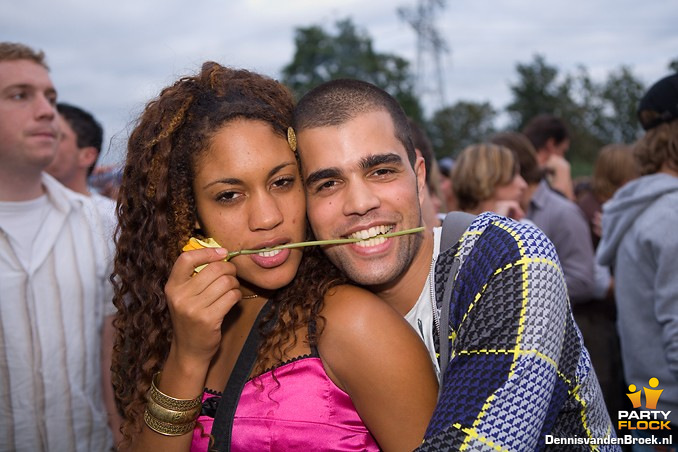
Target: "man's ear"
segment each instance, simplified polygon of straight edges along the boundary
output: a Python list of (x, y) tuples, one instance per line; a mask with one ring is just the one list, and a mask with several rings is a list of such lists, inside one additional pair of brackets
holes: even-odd
[(552, 138), (548, 138), (543, 148), (543, 149), (547, 151), (549, 155), (554, 154), (556, 149), (556, 143), (555, 138), (551, 137)]
[(79, 149), (78, 163), (80, 168), (88, 169), (96, 160), (99, 154), (96, 148), (91, 146), (86, 147)]
[(426, 173), (425, 162), (423, 157), (419, 149), (415, 149), (417, 155), (414, 166), (414, 169), (417, 180), (417, 187), (420, 206), (422, 206), (424, 201), (425, 191), (423, 191), (428, 189), (426, 185)]

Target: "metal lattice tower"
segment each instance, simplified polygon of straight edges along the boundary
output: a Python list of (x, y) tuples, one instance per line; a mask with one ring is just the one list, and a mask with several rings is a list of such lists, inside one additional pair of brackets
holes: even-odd
[[(398, 8), (398, 15), (413, 28), (417, 36), (416, 55), (416, 85), (419, 96), (423, 96), (432, 92), (439, 103), (440, 108), (446, 106), (444, 83), (443, 55), (449, 52), (446, 42), (437, 29), (434, 22), (436, 12), (444, 10), (447, 0), (418, 0), (415, 7), (404, 7)], [(427, 70), (430, 60), (433, 64), (436, 86), (433, 90), (429, 88)]]

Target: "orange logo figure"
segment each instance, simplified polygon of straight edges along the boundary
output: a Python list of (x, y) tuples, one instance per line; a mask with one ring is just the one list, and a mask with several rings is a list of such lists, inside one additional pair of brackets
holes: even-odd
[[(645, 408), (652, 410), (656, 409), (657, 403), (660, 396), (664, 389), (651, 389), (643, 386), (643, 391), (637, 389), (636, 385), (632, 384), (628, 388), (630, 392), (626, 394), (632, 403), (634, 408), (638, 408), (641, 407), (641, 394), (644, 390), (645, 396)], [(659, 381), (657, 378), (653, 377), (648, 381), (650, 388), (657, 388)]]
[[(646, 408), (652, 410), (656, 409), (656, 407), (658, 400), (660, 396), (664, 389), (649, 389), (643, 386), (644, 392), (645, 390)], [(649, 381), (649, 385), (653, 388), (657, 388), (659, 381), (658, 379), (653, 377)]]
[(633, 408), (639, 408), (641, 405), (641, 392), (640, 390), (636, 390), (637, 388), (634, 384), (630, 384), (628, 390), (629, 388), (630, 393), (625, 394), (629, 397), (633, 405)]

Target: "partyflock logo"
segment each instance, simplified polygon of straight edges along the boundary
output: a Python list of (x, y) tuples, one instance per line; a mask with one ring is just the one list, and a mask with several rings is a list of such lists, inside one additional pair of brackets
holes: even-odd
[[(629, 393), (626, 394), (631, 402), (635, 411), (618, 411), (618, 425), (619, 429), (640, 430), (670, 430), (670, 422), (668, 419), (671, 411), (656, 410), (658, 401), (664, 389), (658, 389), (659, 380), (653, 376), (648, 382), (650, 388), (644, 387), (640, 390), (633, 384), (629, 385)], [(642, 395), (644, 395), (645, 405), (642, 405)], [(639, 408), (646, 408), (643, 410), (636, 410)]]

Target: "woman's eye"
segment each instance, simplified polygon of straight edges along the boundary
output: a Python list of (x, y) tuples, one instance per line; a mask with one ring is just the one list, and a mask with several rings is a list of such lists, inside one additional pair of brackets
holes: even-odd
[(224, 192), (220, 193), (216, 196), (216, 200), (219, 202), (224, 203), (228, 203), (232, 202), (236, 200), (241, 196), (240, 194), (236, 192), (228, 191), (229, 192)]
[(295, 182), (295, 178), (291, 177), (284, 177), (278, 179), (274, 181), (272, 185), (276, 188), (286, 188), (291, 187), (293, 186)]

